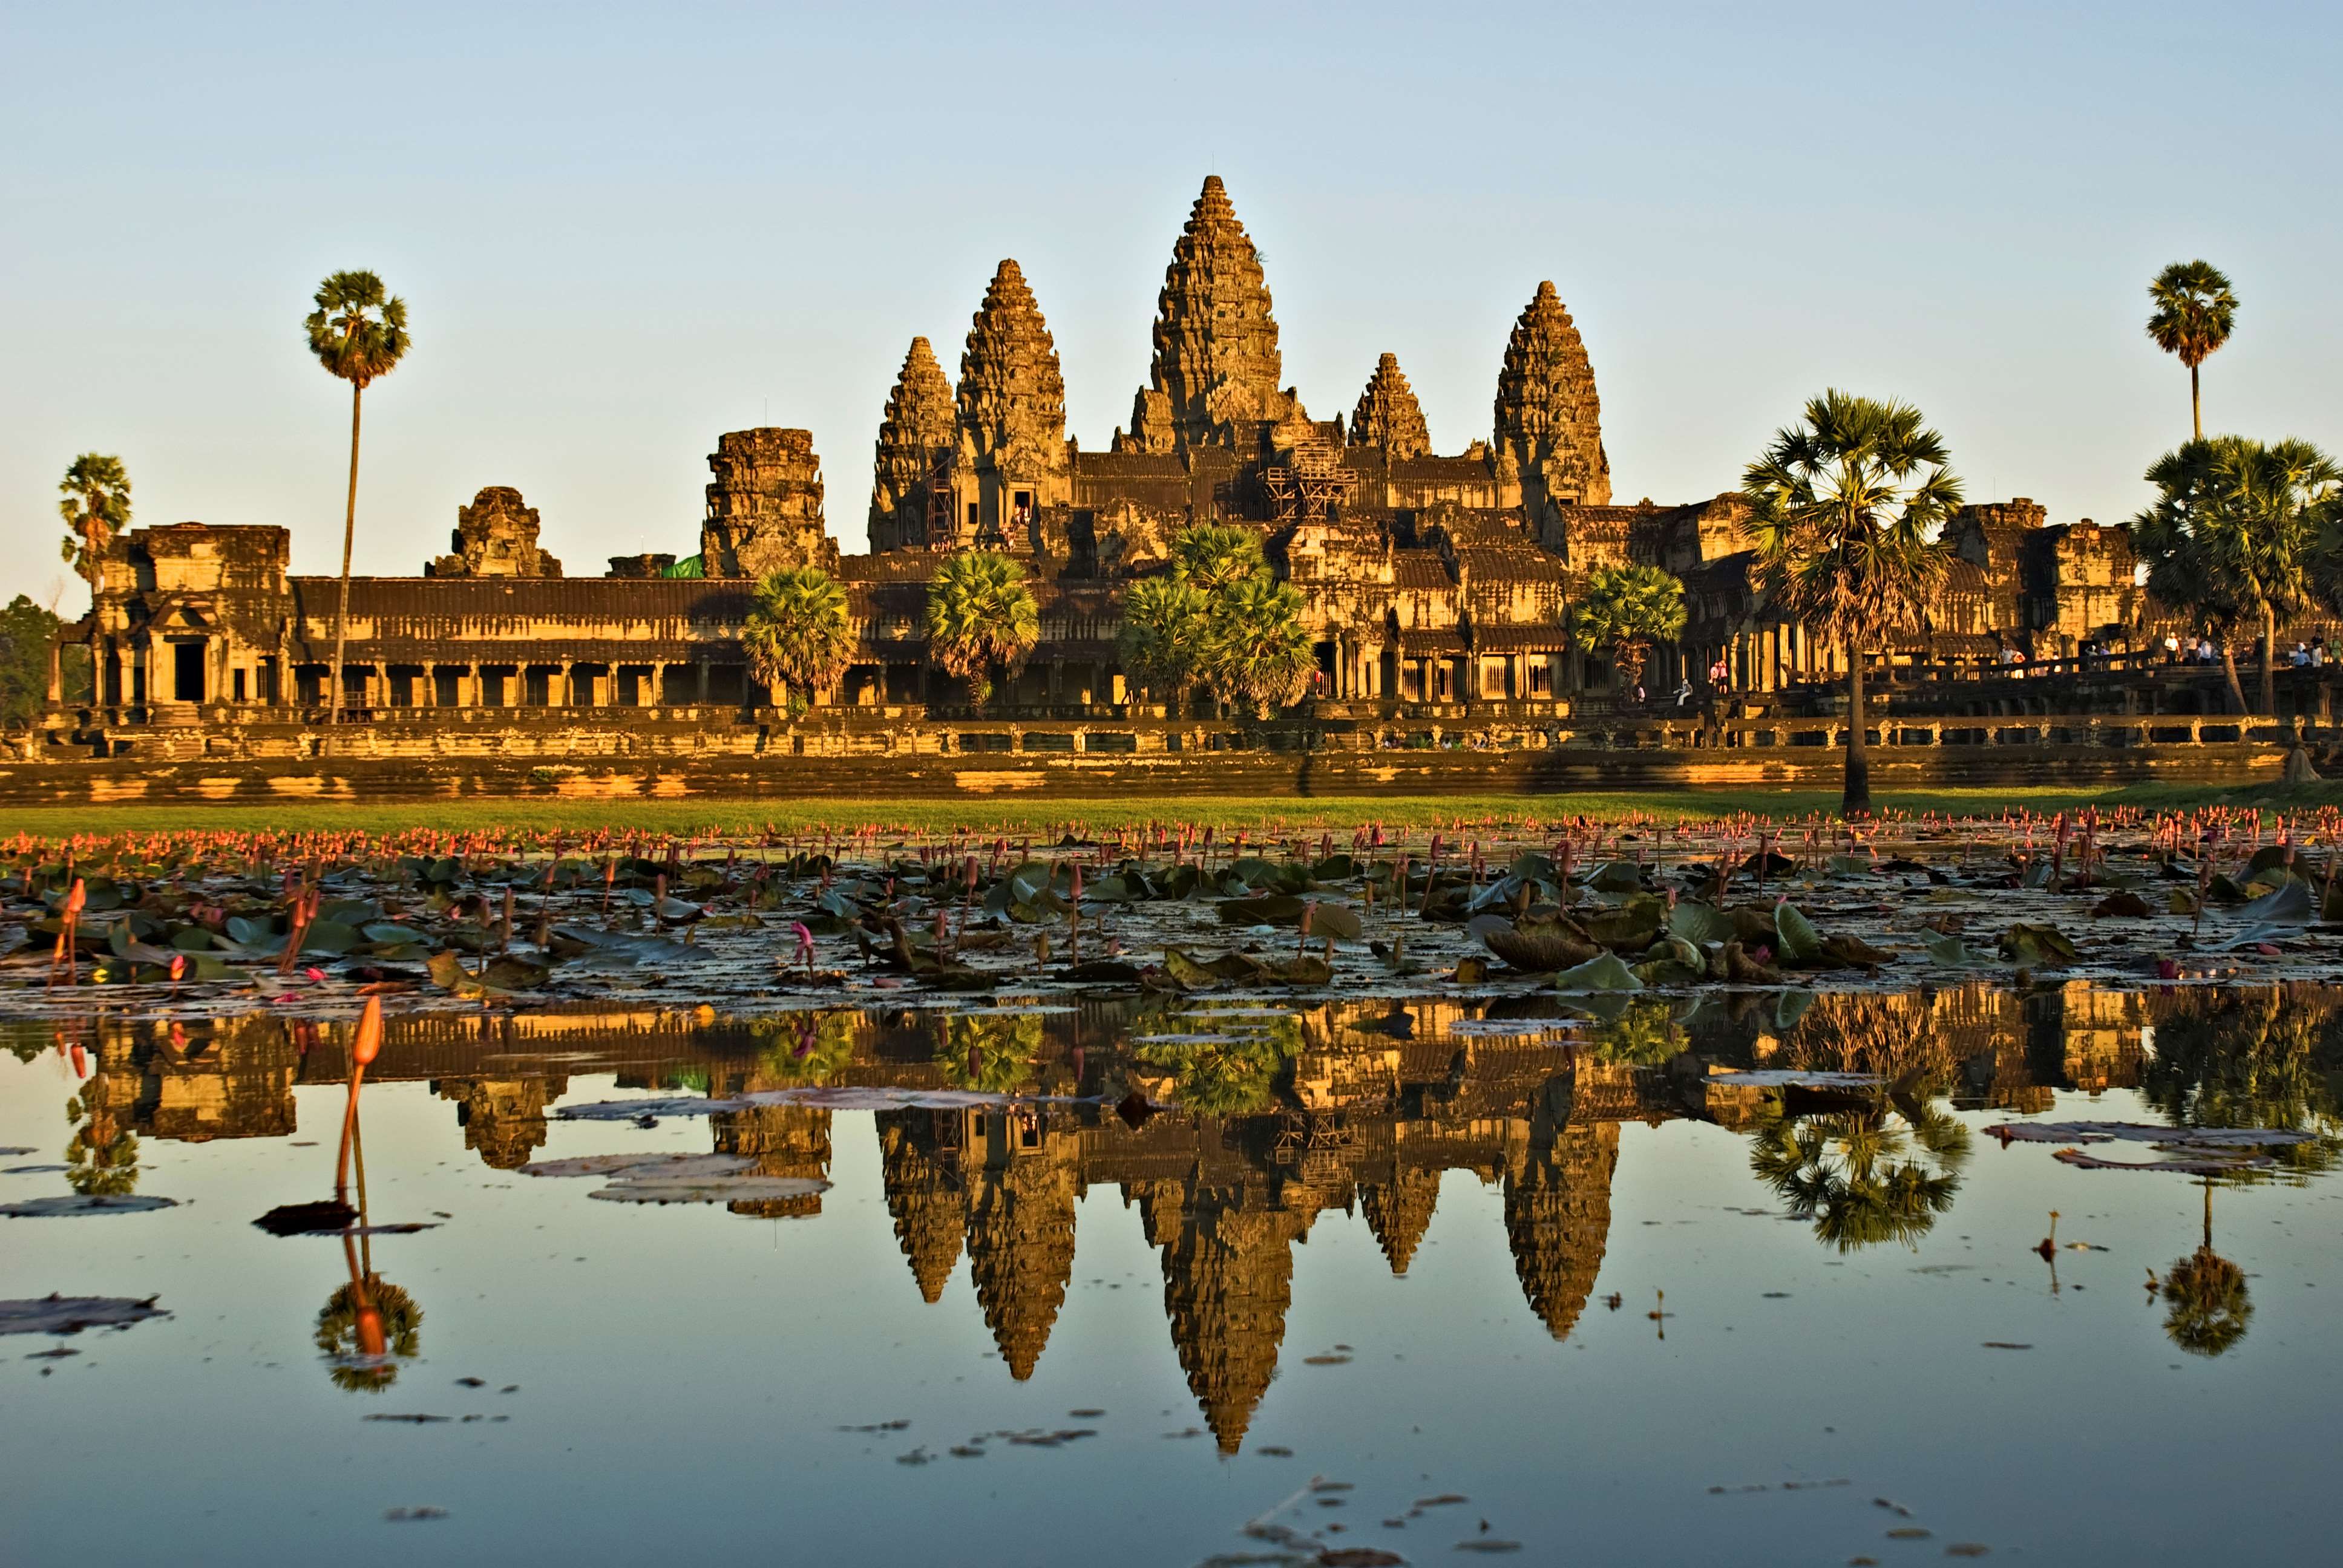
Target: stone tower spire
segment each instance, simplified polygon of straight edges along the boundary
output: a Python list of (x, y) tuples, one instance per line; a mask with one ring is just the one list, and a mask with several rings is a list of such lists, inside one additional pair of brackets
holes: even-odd
[(1426, 456), (1430, 450), (1428, 431), (1420, 406), (1394, 355), (1385, 352), (1381, 357), (1355, 407), (1349, 435), (1352, 445), (1381, 447), (1392, 459)]
[(968, 334), (956, 397), (961, 457), (979, 468), (990, 467), (1007, 479), (1039, 479), (1066, 467), (1064, 382), (1056, 348), (1033, 295), (1015, 260), (1001, 260)]
[(967, 1200), (957, 1175), (936, 1156), (930, 1113), (917, 1111), (881, 1111), (876, 1113), (882, 1159), (882, 1184), (895, 1234), (924, 1301), (936, 1303), (958, 1261), (967, 1221)]
[(1526, 1301), (1556, 1341), (1565, 1338), (1581, 1314), (1595, 1283), (1606, 1249), (1611, 1213), (1611, 1187), (1618, 1153), (1618, 1126), (1614, 1121), (1548, 1130), (1549, 1143), (1534, 1150), (1523, 1173), (1505, 1178), (1503, 1203), (1510, 1246)]
[(1506, 351), (1494, 403), (1494, 437), (1499, 458), (1509, 457), (1518, 465), (1525, 504), (1555, 506), (1610, 504), (1610, 471), (1600, 435), (1599, 401), (1590, 361), (1578, 331), (1550, 281), (1544, 281), (1518, 319)]
[(1076, 1197), (1071, 1166), (1049, 1158), (1025, 1158), (1013, 1161), (1007, 1169), (988, 1171), (969, 1211), (968, 1249), (976, 1293), (987, 1324), (1013, 1379), (1023, 1382), (1031, 1376), (1064, 1300), (1074, 1252)]
[(1177, 1230), (1164, 1246), (1165, 1305), (1176, 1353), (1222, 1453), (1237, 1453), (1255, 1410), (1275, 1373), (1290, 1302), (1292, 1270), (1292, 1246), (1308, 1231), (1308, 1217), (1290, 1210), (1249, 1204), (1244, 1191), (1204, 1189), (1189, 1193)]
[(1441, 1171), (1403, 1166), (1396, 1171), (1389, 1185), (1374, 1184), (1362, 1188), (1361, 1200), (1364, 1216), (1394, 1276), (1403, 1276), (1432, 1221), (1438, 1196)]
[(1276, 327), (1258, 251), (1238, 220), (1220, 176), (1209, 176), (1173, 251), (1159, 301), (1150, 385), (1137, 394), (1127, 449), (1164, 455), (1192, 446), (1233, 444), (1237, 424), (1280, 421), (1293, 410), (1293, 399), (1278, 388), (1282, 368)]
[(872, 551), (885, 551), (925, 541), (930, 483), (952, 454), (958, 435), (953, 393), (926, 337), (915, 337), (884, 409), (876, 444), (873, 489), (869, 518), (870, 539)]

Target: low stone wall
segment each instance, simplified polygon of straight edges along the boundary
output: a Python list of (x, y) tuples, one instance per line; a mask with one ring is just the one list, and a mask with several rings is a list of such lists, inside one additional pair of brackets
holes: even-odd
[[(1570, 744), (1535, 749), (1145, 750), (1124, 754), (1026, 749), (993, 752), (731, 750), (645, 755), (587, 744), (558, 751), (535, 747), (417, 755), (299, 755), (46, 761), (0, 767), (0, 806), (415, 800), (447, 798), (893, 800), (997, 796), (1072, 799), (1194, 796), (1320, 797), (1547, 793), (1572, 790), (1836, 789), (1841, 754), (1828, 745), (1604, 747)], [(2278, 779), (2287, 750), (2264, 740), (2206, 740), (2193, 744), (2059, 744), (2010, 739), (1998, 743), (1883, 746), (1873, 752), (1874, 788), (1889, 790), (1958, 786), (2109, 787), (2144, 780), (2245, 785)]]

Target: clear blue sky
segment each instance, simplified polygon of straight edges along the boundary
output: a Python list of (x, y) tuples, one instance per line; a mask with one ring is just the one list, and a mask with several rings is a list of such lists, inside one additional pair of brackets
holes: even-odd
[(762, 423), (810, 427), (825, 463), (831, 531), (860, 549), (875, 424), (909, 338), (929, 335), (950, 369), (995, 261), (1020, 258), (1063, 356), (1071, 432), (1096, 447), (1130, 417), (1164, 261), (1204, 173), (1219, 171), (1266, 257), (1290, 380), (1319, 417), (1347, 412), (1381, 350), (1398, 354), (1443, 452), (1485, 434), (1506, 329), (1541, 277), (1554, 278), (1593, 354), (1618, 496), (1678, 501), (1727, 489), (1768, 434), (1825, 385), (1914, 399), (1945, 433), (1973, 497), (2035, 496), (2060, 520), (2129, 515), (2147, 461), (2187, 433), (2186, 373), (2145, 338), (2143, 286), (2162, 263), (2203, 254), (2230, 272), (2243, 300), (2237, 337), (2206, 367), (2209, 427), (2343, 446), (2335, 12), (2306, 5), (998, 6), (73, 5), (7, 0), (0, 28), (0, 594), (57, 585), (54, 484), (76, 451), (118, 452), (134, 475), (138, 521), (284, 524), (306, 571), (336, 564), (346, 460), (347, 393), (308, 359), (298, 323), (326, 271), (372, 267), (409, 301), (416, 349), (368, 397), (358, 568), (415, 573), (479, 486), (518, 485), (572, 572), (597, 573), (613, 551), (695, 549), (706, 457), (720, 431)]

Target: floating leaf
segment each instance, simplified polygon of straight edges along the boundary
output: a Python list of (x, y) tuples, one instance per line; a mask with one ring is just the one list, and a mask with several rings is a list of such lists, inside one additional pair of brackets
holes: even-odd
[(170, 1313), (154, 1305), (156, 1297), (136, 1299), (85, 1296), (72, 1297), (53, 1294), (45, 1298), (0, 1301), (0, 1335), (17, 1333), (71, 1335), (91, 1328), (120, 1329)]
[(1816, 956), (1822, 950), (1822, 936), (1811, 920), (1793, 905), (1784, 902), (1774, 910), (1774, 923), (1778, 935), (1783, 956), (1794, 961), (1802, 961)]
[(1645, 985), (1616, 953), (1606, 953), (1557, 974), (1554, 984), (1557, 990), (1568, 992), (1641, 991)]
[(1696, 900), (1679, 900), (1668, 917), (1666, 930), (1697, 946), (1712, 942), (1730, 942), (1741, 935), (1736, 922), (1714, 905)]
[(1219, 919), (1225, 925), (1297, 925), (1306, 905), (1302, 898), (1280, 894), (1225, 900), (1218, 907)]
[(1312, 934), (1344, 940), (1356, 940), (1363, 934), (1363, 925), (1358, 911), (1347, 904), (1322, 900), (1317, 906), (1312, 917)]
[(1601, 950), (1565, 933), (1563, 928), (1550, 926), (1520, 930), (1507, 925), (1479, 933), (1483, 945), (1513, 969), (1530, 973), (1554, 972), (1594, 959)]
[(2249, 926), (2301, 926), (2314, 918), (2315, 901), (2310, 890), (2298, 880), (2290, 879), (2273, 891), (2247, 902), (2237, 911), (2238, 918)]
[(91, 1214), (142, 1212), (176, 1206), (176, 1200), (145, 1194), (125, 1194), (70, 1193), (23, 1200), (0, 1205), (0, 1218), (68, 1217)]
[(1999, 944), (2002, 954), (2023, 969), (2075, 963), (2079, 955), (2070, 940), (2053, 926), (2013, 923), (2001, 936)]
[(1945, 934), (1933, 937), (1926, 941), (1926, 950), (1932, 961), (1947, 967), (1963, 968), (1976, 967), (1987, 961), (1991, 955), (1982, 953), (1969, 947), (1957, 935)]

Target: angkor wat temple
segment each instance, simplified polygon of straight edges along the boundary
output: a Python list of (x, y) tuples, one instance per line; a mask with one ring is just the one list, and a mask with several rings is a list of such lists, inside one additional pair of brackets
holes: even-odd
[[(346, 671), (360, 735), (319, 733), (334, 637), (337, 579), (293, 574), (285, 528), (189, 523), (132, 530), (110, 548), (89, 616), (65, 634), (94, 652), (93, 699), (57, 691), (51, 718), (18, 758), (517, 755), (910, 754), (961, 750), (1168, 751), (1196, 717), (1135, 701), (1116, 657), (1119, 603), (1127, 584), (1162, 568), (1175, 531), (1207, 518), (1255, 531), (1274, 570), (1303, 592), (1319, 670), (1302, 710), (1314, 746), (1569, 746), (1576, 728), (1629, 719), (1606, 662), (1567, 634), (1573, 597), (1592, 569), (1629, 561), (1661, 565), (1684, 581), (1690, 620), (1679, 645), (1659, 649), (1644, 679), (1654, 694), (1694, 682), (1710, 720), (1810, 718), (1827, 709), (1792, 696), (1844, 668), (1844, 655), (1787, 622), (1754, 590), (1735, 498), (1615, 505), (1594, 373), (1580, 333), (1551, 283), (1537, 284), (1502, 350), (1487, 436), (1439, 457), (1403, 371), (1390, 353), (1373, 362), (1349, 417), (1312, 418), (1283, 377), (1277, 327), (1259, 256), (1217, 176), (1208, 178), (1172, 252), (1153, 332), (1153, 359), (1126, 428), (1092, 451), (1067, 434), (1061, 363), (1040, 303), (1013, 259), (1001, 261), (970, 324), (954, 386), (925, 337), (913, 337), (876, 432), (865, 554), (841, 556), (827, 529), (824, 479), (809, 431), (759, 427), (719, 437), (695, 555), (615, 558), (602, 578), (565, 577), (520, 493), (491, 485), (459, 510), (450, 548), (411, 576), (352, 581)], [(2168, 628), (2139, 587), (2123, 528), (2047, 521), (2044, 508), (2024, 498), (1968, 507), (1951, 528), (1952, 574), (1926, 625), (1880, 658), (1938, 680), (2000, 677), (2021, 651), (2028, 669), (2084, 675), (2152, 656)], [(981, 710), (927, 657), (926, 587), (951, 552), (1007, 551), (1026, 566), (1041, 607), (1041, 640), (1023, 669)], [(809, 562), (830, 571), (850, 593), (859, 653), (832, 690), (779, 693), (750, 679), (738, 638), (757, 578)], [(2130, 726), (2077, 743), (2147, 746), (2158, 739), (2138, 716), (2219, 713), (2197, 671), (2132, 690), (1942, 703), (1882, 735), (1949, 745), (1969, 733), (1960, 716), (2118, 715)], [(1769, 729), (1708, 743), (1787, 746), (1798, 738)]]

